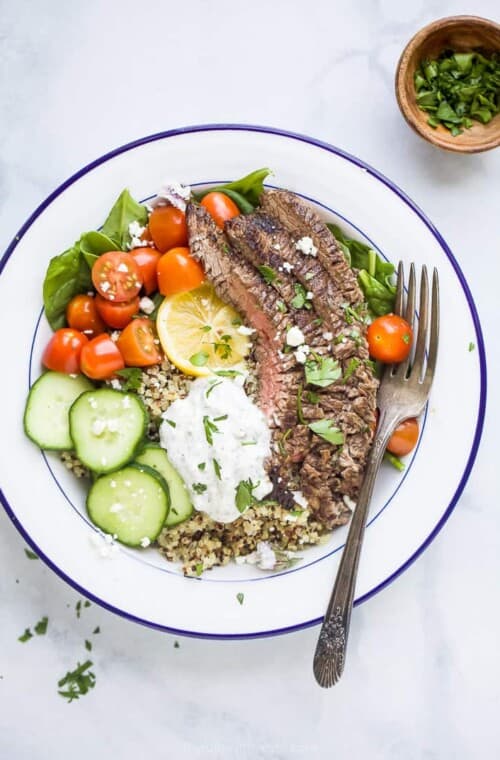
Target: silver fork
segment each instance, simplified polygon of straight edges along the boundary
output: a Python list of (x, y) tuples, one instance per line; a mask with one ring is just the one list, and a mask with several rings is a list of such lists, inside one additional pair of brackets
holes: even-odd
[(406, 302), (405, 295), (403, 265), (400, 261), (395, 302), (395, 313), (404, 316), (414, 329), (414, 348), (407, 360), (399, 364), (386, 366), (378, 392), (377, 403), (380, 415), (376, 432), (367, 462), (364, 478), (353, 514), (347, 538), (333, 590), (321, 628), (314, 657), (313, 668), (316, 679), (320, 686), (327, 688), (335, 684), (340, 678), (343, 672), (356, 579), (368, 509), (376, 477), (389, 439), (396, 427), (406, 419), (418, 416), (427, 402), (435, 370), (438, 346), (439, 324), (439, 291), (437, 270), (433, 271), (432, 296), (429, 320), (429, 289), (426, 267), (421, 269), (418, 328), (415, 323), (416, 283), (415, 266), (411, 263)]

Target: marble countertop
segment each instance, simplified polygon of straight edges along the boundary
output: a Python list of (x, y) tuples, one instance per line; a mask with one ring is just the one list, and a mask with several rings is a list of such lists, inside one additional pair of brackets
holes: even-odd
[[(486, 339), (490, 379), (489, 406), (481, 448), (469, 482), (445, 529), (411, 568), (391, 586), (356, 610), (346, 673), (341, 683), (329, 692), (318, 689), (311, 674), (311, 658), (318, 630), (312, 629), (278, 638), (238, 642), (179, 639), (129, 623), (94, 605), (75, 615), (76, 593), (41, 563), (26, 559), (23, 540), (0, 510), (0, 756), (4, 760), (45, 760), (150, 756), (159, 758), (269, 760), (329, 757), (370, 760), (442, 760), (500, 756), (500, 683), (498, 581), (500, 574), (500, 531), (496, 451), (499, 413), (497, 328), (500, 267), (498, 226), (500, 152), (462, 156), (437, 151), (413, 134), (399, 115), (393, 92), (393, 75), (400, 51), (414, 32), (432, 19), (464, 12), (495, 18), (498, 1), (391, 0), (238, 2), (195, 0), (185, 4), (153, 0), (141, 6), (128, 0), (38, 3), (22, 0), (3, 4), (0, 22), (0, 244), (3, 249), (34, 207), (66, 177), (98, 155), (139, 136), (182, 125), (213, 122), (262, 123), (312, 135), (359, 156), (393, 179), (424, 209), (448, 241), (467, 278), (478, 307)], [(97, 625), (101, 628), (92, 653), (98, 680), (95, 690), (69, 706), (56, 694), (56, 681), (81, 654), (82, 642)], [(17, 643), (19, 634), (46, 613), (51, 618), (47, 635), (33, 646)]]

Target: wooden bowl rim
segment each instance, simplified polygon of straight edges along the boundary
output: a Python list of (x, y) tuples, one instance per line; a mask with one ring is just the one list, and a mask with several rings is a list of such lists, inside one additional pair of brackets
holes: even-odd
[[(441, 132), (417, 120), (402, 95), (408, 75), (408, 64), (412, 53), (436, 30), (467, 25), (478, 30), (489, 28), (495, 30), (500, 34), (500, 25), (493, 20), (471, 15), (457, 15), (435, 20), (418, 31), (409, 41), (405, 47), (399, 59), (396, 71), (395, 84), (396, 96), (400, 110), (409, 126), (418, 134), (432, 144), (436, 146), (452, 152), (467, 153), (474, 153), (486, 151), (500, 146), (500, 129), (497, 135), (493, 134), (489, 137), (485, 131), (484, 137), (478, 138), (474, 143), (451, 143), (448, 135), (444, 136)], [(495, 118), (500, 119), (499, 113)]]

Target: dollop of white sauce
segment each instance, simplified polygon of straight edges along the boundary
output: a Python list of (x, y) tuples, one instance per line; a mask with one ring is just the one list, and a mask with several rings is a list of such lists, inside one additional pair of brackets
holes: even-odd
[[(264, 462), (270, 454), (270, 431), (263, 413), (247, 396), (239, 383), (219, 377), (198, 378), (192, 383), (188, 396), (173, 402), (163, 415), (165, 419), (160, 428), (160, 443), (167, 451), (170, 460), (185, 482), (191, 496), (195, 509), (205, 512), (215, 521), (229, 523), (242, 516), (235, 503), (236, 489), (241, 481), (250, 481), (257, 486), (253, 489), (253, 496), (260, 500), (272, 491), (272, 484), (264, 470)], [(209, 431), (208, 436), (212, 441), (207, 440), (207, 427), (213, 426), (217, 429)]]

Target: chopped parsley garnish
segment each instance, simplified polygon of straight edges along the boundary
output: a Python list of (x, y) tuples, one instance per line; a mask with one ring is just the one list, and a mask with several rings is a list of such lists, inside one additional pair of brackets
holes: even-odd
[(24, 552), (25, 554), (28, 559), (33, 560), (38, 560), (39, 558), (34, 552), (26, 548), (25, 547)]
[(200, 328), (202, 332), (209, 332), (212, 330), (212, 326), (208, 325), (205, 325)]
[(410, 341), (410, 337), (409, 333), (405, 333), (402, 337), (403, 342), (408, 345)]
[(207, 391), (206, 390), (205, 397), (208, 398), (210, 394), (214, 389), (216, 387), (222, 383), (222, 381), (217, 381), (212, 383)]
[(253, 495), (253, 490), (256, 488), (257, 484), (253, 484), (252, 479), (247, 479), (249, 480), (240, 481), (235, 490), (235, 504), (239, 512), (242, 513), (256, 501)]
[(240, 605), (242, 605), (244, 601), (244, 593), (240, 592), (236, 594), (236, 598)]
[(206, 439), (209, 445), (213, 445), (213, 434), (220, 432), (218, 428), (210, 418), (208, 415), (203, 415), (203, 423), (205, 434)]
[(180, 646), (179, 642), (176, 639), (174, 642), (174, 648), (179, 648)]
[(228, 414), (224, 414), (226, 415), (222, 415), (215, 418), (214, 419), (215, 422), (222, 421), (226, 420), (228, 418)]
[(221, 480), (221, 469), (220, 465), (216, 459), (213, 459), (212, 461), (215, 474), (218, 479)]
[(291, 304), (295, 309), (299, 309), (303, 308), (307, 309), (311, 309), (312, 305), (309, 299), (307, 299), (307, 292), (303, 285), (297, 282), (294, 286), (295, 294), (294, 298), (291, 300)]
[(288, 438), (292, 433), (292, 429), (290, 428), (286, 430), (278, 441), (278, 447), (280, 452), (282, 456), (286, 456), (286, 452), (285, 443)]
[(282, 313), (286, 313), (287, 311), (286, 305), (285, 305), (283, 301), (279, 300), (276, 304), (278, 310)]
[(232, 339), (231, 335), (226, 334), (221, 336), (220, 341), (216, 341), (211, 344), (214, 348), (215, 353), (219, 352), (221, 359), (228, 359), (231, 355), (232, 349), (229, 343)]
[(127, 391), (138, 391), (142, 384), (142, 369), (135, 367), (129, 367), (115, 372), (115, 373), (120, 379), (124, 381), (122, 385), (122, 390)]
[(87, 608), (91, 606), (91, 602), (87, 600), (85, 600), (84, 605), (85, 608)]
[(48, 622), (48, 618), (49, 617), (45, 616), (38, 621), (34, 627), (34, 630), (37, 635), (45, 635), (45, 634), (47, 630)]
[(328, 442), (335, 445), (340, 445), (344, 443), (344, 436), (341, 430), (335, 426), (333, 420), (327, 419), (322, 419), (307, 425), (311, 430), (319, 436)]
[(209, 356), (205, 351), (199, 351), (190, 357), (189, 362), (194, 366), (203, 366), (207, 363)]
[(305, 366), (305, 375), (307, 383), (321, 387), (328, 387), (342, 376), (342, 371), (338, 360), (326, 356), (306, 361)]
[(267, 284), (271, 284), (275, 282), (277, 278), (277, 274), (275, 270), (270, 267), (265, 265), (262, 265), (257, 267), (258, 270)]
[(361, 361), (357, 358), (351, 358), (345, 371), (343, 377), (343, 381), (346, 382), (353, 374), (359, 365)]
[(199, 483), (194, 483), (192, 484), (192, 488), (195, 493), (200, 494), (204, 493), (207, 489), (207, 487), (205, 484), (198, 482)]
[(305, 275), (305, 280), (308, 281), (313, 279), (315, 275), (311, 272), (307, 272)]
[(255, 445), (258, 443), (255, 441), (244, 441), (240, 444), (243, 446), (246, 446)]
[(94, 629), (93, 634), (99, 634), (100, 632), (100, 627), (98, 626)]
[(232, 325), (237, 327), (242, 325), (242, 321), (240, 317), (236, 317), (232, 319), (231, 322)]
[[(68, 699), (69, 703), (83, 695), (87, 694), (90, 689), (94, 688), (96, 680), (94, 673), (89, 670), (93, 665), (92, 661), (88, 660), (81, 665), (77, 662), (77, 667), (72, 671), (68, 671), (64, 677), (58, 681), (58, 694)], [(62, 687), (67, 687), (64, 691)]]
[(472, 342), (470, 342), (468, 346), (468, 351), (471, 352), (475, 349), (475, 344)]
[(206, 463), (204, 462), (202, 462), (197, 465), (197, 466), (200, 471), (204, 471), (206, 467)]
[(354, 320), (359, 322), (364, 323), (365, 319), (356, 309), (348, 304), (345, 304), (343, 308), (344, 308), (345, 317), (347, 324), (353, 324)]
[(299, 385), (297, 393), (297, 417), (300, 424), (306, 424), (304, 416), (303, 414), (302, 403), (303, 385)]
[(87, 651), (91, 651), (92, 649), (92, 644), (89, 640), (85, 640), (85, 647)]
[(81, 611), (82, 603), (80, 599), (76, 604), (75, 607), (76, 614), (77, 618), (80, 618), (81, 616)]
[(22, 643), (24, 643), (31, 639), (33, 636), (30, 629), (26, 628), (24, 632), (21, 636), (18, 637), (18, 641)]
[(195, 564), (195, 572), (198, 577), (202, 575), (204, 568), (203, 564), (202, 562)]
[(173, 421), (169, 419), (165, 418), (164, 421), (168, 423), (172, 428), (176, 428), (176, 423)]
[(313, 391), (307, 391), (305, 395), (307, 401), (312, 404), (315, 404), (319, 402), (320, 398), (319, 394)]
[(323, 318), (317, 318), (312, 321), (312, 325), (315, 326), (321, 326), (323, 323)]
[(241, 372), (233, 370), (220, 370), (213, 373), (221, 377), (227, 377), (233, 379), (238, 376), (241, 376), (242, 374)]

